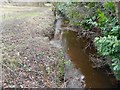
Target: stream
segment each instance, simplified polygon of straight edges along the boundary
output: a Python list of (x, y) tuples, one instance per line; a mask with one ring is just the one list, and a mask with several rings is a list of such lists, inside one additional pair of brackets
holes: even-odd
[(71, 60), (74, 64), (77, 69), (85, 76), (85, 80), (86, 88), (101, 88), (99, 87), (104, 88), (114, 88), (114, 85), (112, 84), (113, 82), (111, 81), (112, 77), (110, 77), (106, 74), (104, 70), (100, 69), (95, 69), (93, 68), (89, 59), (89, 55), (86, 53), (90, 52), (95, 53), (94, 50), (94, 48), (90, 49), (92, 50), (87, 50), (85, 51), (84, 49), (87, 43), (87, 40), (84, 39), (83, 41), (81, 38), (78, 38), (78, 34), (76, 32), (70, 31), (65, 31), (63, 34), (63, 39), (64, 45), (63, 45), (66, 49), (67, 54), (68, 54), (71, 59)]
[[(87, 39), (85, 38), (83, 39), (79, 37), (78, 32), (73, 31), (69, 30), (63, 30), (61, 29), (63, 24), (63, 22), (62, 18), (58, 18), (56, 22), (55, 26), (56, 24), (55, 31), (54, 44), (56, 40), (57, 41), (62, 41), (62, 43), (61, 44), (64, 50), (70, 58), (70, 59), (73, 63), (74, 64), (76, 69), (79, 71), (81, 76), (83, 75), (85, 77), (84, 80), (85, 84), (85, 88), (113, 88), (117, 87), (115, 85), (115, 79), (114, 77), (109, 75), (109, 77), (105, 70), (101, 69), (96, 69), (92, 67), (92, 62), (90, 62), (90, 59), (89, 54), (91, 54), (96, 55), (96, 51), (94, 47), (88, 48), (85, 47), (89, 44), (87, 43), (89, 43)], [(52, 44), (57, 47), (59, 44), (60, 43), (57, 43), (58, 45)], [(73, 73), (71, 74), (74, 74), (74, 70)]]

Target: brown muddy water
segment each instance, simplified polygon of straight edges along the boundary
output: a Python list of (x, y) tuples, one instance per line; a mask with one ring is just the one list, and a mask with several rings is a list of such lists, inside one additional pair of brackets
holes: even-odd
[(111, 77), (110, 77), (101, 69), (96, 69), (92, 68), (92, 67), (91, 63), (89, 59), (89, 54), (88, 56), (87, 52), (91, 52), (91, 51), (93, 52), (94, 50), (86, 50), (85, 52), (84, 48), (86, 47), (86, 41), (82, 40), (83, 39), (78, 38), (78, 34), (75, 32), (71, 31), (67, 31), (63, 33), (63, 44), (66, 49), (67, 54), (68, 54), (72, 61), (75, 65), (78, 70), (79, 68), (79, 70), (85, 77), (86, 88), (114, 88), (115, 86), (114, 87), (112, 80), (111, 82)]

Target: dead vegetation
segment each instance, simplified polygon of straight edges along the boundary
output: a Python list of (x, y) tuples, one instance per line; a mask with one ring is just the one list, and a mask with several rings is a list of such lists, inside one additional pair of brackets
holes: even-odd
[[(61, 73), (59, 71), (60, 67), (58, 67), (59, 64), (61, 60), (64, 60), (64, 56), (60, 54), (63, 52), (61, 50), (54, 47), (49, 43), (49, 39), (51, 39), (51, 35), (53, 34), (53, 28), (52, 23), (53, 25), (54, 18), (51, 7), (40, 7), (40, 8), (36, 10), (36, 7), (35, 9), (31, 9), (32, 11), (36, 11), (41, 14), (40, 15), (23, 18), (10, 20), (8, 21), (4, 21), (2, 24), (2, 42), (3, 46), (2, 53), (3, 58), (2, 59), (3, 65), (2, 63), (3, 69), (3, 88), (45, 88), (45, 87), (49, 88), (64, 87), (67, 82), (61, 81), (61, 77), (62, 76), (58, 77)], [(14, 15), (15, 11), (14, 13), (10, 15)], [(21, 13), (25, 13), (23, 12), (18, 12)]]

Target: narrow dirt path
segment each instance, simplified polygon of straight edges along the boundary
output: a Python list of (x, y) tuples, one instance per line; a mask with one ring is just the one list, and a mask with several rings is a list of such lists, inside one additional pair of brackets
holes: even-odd
[[(61, 50), (51, 46), (49, 42), (49, 37), (50, 39), (53, 33), (53, 26), (54, 17), (52, 11), (52, 7), (42, 7), (38, 9), (29, 9), (36, 12), (36, 11), (40, 14), (35, 15), (31, 14), (32, 15), (29, 15), (31, 11), (28, 12), (28, 11), (23, 12), (24, 10), (22, 12), (22, 17), (20, 17), (21, 13), (18, 8), (18, 11), (20, 13), (15, 15), (19, 17), (20, 18), (15, 18), (11, 20), (9, 19), (5, 19), (7, 20), (2, 23), (2, 29), (1, 27), (2, 33), (2, 42), (3, 46), (2, 50), (2, 54), (3, 60), (2, 58), (3, 64), (3, 86), (4, 88), (19, 87), (25, 88), (26, 87), (32, 88), (37, 87), (43, 88), (46, 87), (57, 87), (57, 79), (58, 81), (57, 75), (59, 74), (57, 66), (59, 61), (60, 60), (64, 58), (62, 55), (62, 51)], [(28, 13), (25, 15), (27, 16), (23, 18), (24, 14), (23, 13)], [(10, 14), (13, 15), (15, 14)]]

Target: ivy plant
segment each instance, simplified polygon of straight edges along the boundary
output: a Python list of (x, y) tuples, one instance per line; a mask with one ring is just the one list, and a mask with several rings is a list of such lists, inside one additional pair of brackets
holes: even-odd
[(120, 80), (120, 40), (117, 39), (117, 36), (112, 36), (108, 35), (106, 38), (106, 36), (102, 37), (96, 37), (95, 39), (95, 43), (97, 47), (98, 53), (103, 56), (109, 57), (112, 59), (108, 61), (110, 61), (110, 63), (109, 64), (111, 69), (112, 69), (115, 74), (116, 78)]

